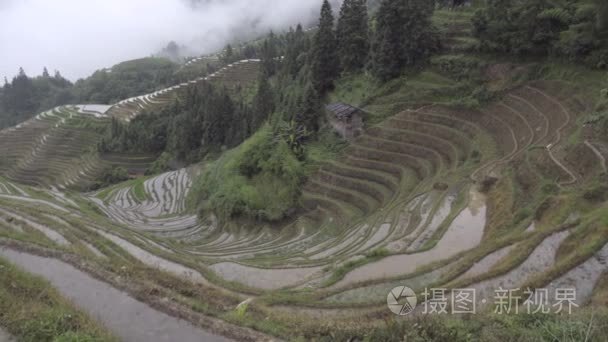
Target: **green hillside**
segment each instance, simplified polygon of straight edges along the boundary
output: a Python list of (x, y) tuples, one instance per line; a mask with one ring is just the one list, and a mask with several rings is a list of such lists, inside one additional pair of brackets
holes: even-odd
[[(604, 20), (606, 7), (602, 1), (486, 1), (436, 3), (420, 0), (376, 1), (346, 0), (337, 12), (324, 0), (318, 27), (307, 31), (300, 26), (212, 56), (196, 57), (176, 70), (180, 82), (150, 86), (111, 105), (69, 105), (55, 108), (0, 133), (0, 259), (9, 268), (12, 283), (0, 281), (0, 296), (26, 286), (28, 276), (7, 265), (14, 263), (35, 274), (45, 275), (25, 261), (34, 256), (63, 263), (63, 270), (91, 276), (149, 306), (142, 315), (167, 314), (169, 329), (178, 317), (193, 324), (170, 331), (178, 338), (192, 330), (245, 341), (596, 341), (605, 340), (608, 297), (608, 52), (608, 32)], [(136, 329), (109, 324), (105, 333), (83, 314), (75, 313), (77, 322), (42, 338), (50, 340), (69, 334), (123, 338)], [(26, 330), (44, 331), (44, 321), (18, 320), (21, 297), (15, 297), (0, 316), (0, 328), (20, 339), (31, 340)], [(49, 320), (76, 309), (57, 300), (70, 292), (59, 292), (43, 303), (26, 301), (45, 310), (57, 309)], [(400, 286), (408, 286), (417, 297), (417, 306), (403, 316), (404, 298), (393, 304), (390, 296), (402, 293)], [(474, 290), (474, 313), (456, 305), (462, 290)], [(84, 312), (99, 321), (114, 321), (102, 304)], [(87, 293), (84, 287), (72, 281), (71, 290)]]

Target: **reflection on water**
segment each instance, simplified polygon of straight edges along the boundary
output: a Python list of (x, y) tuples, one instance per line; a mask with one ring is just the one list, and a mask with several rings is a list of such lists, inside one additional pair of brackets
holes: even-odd
[(50, 282), (62, 295), (70, 300), (77, 306), (102, 323), (115, 335), (125, 341), (158, 341), (162, 342), (183, 341), (205, 341), (216, 342), (228, 340), (220, 336), (213, 335), (202, 330), (185, 321), (172, 317), (160, 312), (101, 281), (97, 280), (66, 263), (53, 259), (40, 257), (7, 249), (0, 249), (0, 255), (30, 273), (41, 276)]
[(331, 287), (338, 288), (350, 284), (375, 279), (405, 275), (413, 272), (420, 267), (438, 261), (447, 259), (462, 252), (470, 250), (478, 246), (482, 239), (486, 222), (486, 213), (485, 196), (471, 189), (470, 198), (470, 204), (456, 217), (435, 247), (427, 251), (416, 253), (390, 256), (379, 261), (367, 264), (348, 273), (342, 280)]

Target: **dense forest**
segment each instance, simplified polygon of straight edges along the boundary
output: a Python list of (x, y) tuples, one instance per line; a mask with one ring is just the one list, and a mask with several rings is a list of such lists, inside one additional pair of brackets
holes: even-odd
[(43, 111), (48, 110), (60, 105), (88, 103), (103, 104), (111, 104), (127, 98), (151, 92), (157, 89), (172, 85), (179, 82), (178, 71), (179, 65), (162, 58), (146, 58), (118, 64), (110, 69), (97, 70), (91, 77), (79, 80), (73, 84), (58, 72), (51, 76), (45, 67), (41, 76), (29, 77), (23, 69), (10, 81), (6, 79), (4, 85), (0, 90), (0, 128), (11, 126), (24, 121)]
[(64, 78), (57, 72), (52, 77), (45, 67), (41, 76), (33, 78), (28, 77), (23, 69), (20, 69), (18, 75), (9, 82), (5, 77), (4, 86), (0, 88), (0, 128), (12, 126), (17, 124), (33, 116), (42, 111), (70, 102), (72, 98), (72, 83)]
[(236, 146), (258, 128), (261, 120), (252, 113), (251, 106), (242, 102), (232, 99), (227, 90), (223, 88), (216, 88), (207, 83), (202, 83), (188, 91), (183, 101), (176, 99), (171, 106), (166, 107), (156, 112), (148, 113), (138, 116), (128, 124), (113, 119), (112, 124), (99, 146), (100, 152), (141, 152), (158, 154), (169, 152), (177, 158), (184, 161), (191, 162), (200, 160), (202, 156), (213, 151), (213, 148), (225, 146), (230, 147)]
[(502, 53), (508, 53), (520, 56), (555, 56), (565, 58), (574, 61), (583, 62), (594, 68), (608, 68), (608, 3), (604, 0), (560, 1), (528, 0), (490, 0), (485, 8), (478, 11), (473, 19), (474, 29), (474, 35), (481, 40), (480, 49), (484, 51)]

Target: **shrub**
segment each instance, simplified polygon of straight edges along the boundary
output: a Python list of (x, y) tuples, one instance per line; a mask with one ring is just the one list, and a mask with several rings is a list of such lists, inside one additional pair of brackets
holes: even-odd
[(599, 203), (608, 200), (608, 186), (604, 185), (598, 185), (588, 190), (583, 194), (583, 198), (590, 202), (595, 203)]
[(241, 216), (253, 219), (259, 219), (273, 221), (284, 219), (296, 206), (300, 191), (300, 186), (304, 177), (304, 171), (303, 164), (295, 157), (287, 144), (282, 140), (276, 139), (269, 127), (264, 127), (238, 148), (229, 152), (221, 158), (210, 165), (196, 183), (189, 202), (194, 204), (204, 211), (210, 211), (224, 219)]
[(128, 172), (125, 168), (121, 167), (109, 167), (104, 169), (102, 174), (99, 177), (95, 184), (91, 185), (88, 190), (96, 190), (110, 185), (119, 183), (128, 180), (129, 176)]
[(170, 170), (170, 168), (169, 164), (171, 160), (171, 156), (168, 152), (163, 152), (159, 158), (146, 170), (146, 175), (152, 175), (162, 173)]
[(482, 68), (482, 64), (480, 60), (476, 58), (463, 55), (446, 55), (437, 57), (432, 60), (433, 65), (439, 68), (441, 72), (449, 75), (459, 80), (471, 78), (473, 76), (479, 76), (479, 72)]

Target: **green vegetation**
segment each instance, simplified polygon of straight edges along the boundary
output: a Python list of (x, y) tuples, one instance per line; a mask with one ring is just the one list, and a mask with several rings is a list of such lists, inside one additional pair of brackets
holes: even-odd
[(34, 342), (43, 341), (116, 341), (108, 332), (79, 310), (75, 309), (71, 303), (60, 296), (56, 290), (52, 288), (50, 284), (40, 278), (28, 274), (18, 269), (11, 264), (0, 258), (0, 268), (2, 275), (0, 279), (0, 327), (6, 330), (20, 341), (30, 341)]
[[(218, 212), (223, 217), (243, 215), (260, 219), (276, 220), (295, 210), (302, 183), (301, 162), (307, 163), (305, 156), (306, 146), (317, 141), (327, 120), (322, 104), (340, 74), (360, 74), (367, 61), (368, 49), (372, 45), (367, 33), (367, 9), (362, 1), (347, 1), (343, 4), (336, 30), (330, 3), (324, 0), (321, 10), (319, 28), (309, 44), (300, 27), (287, 33), (281, 41), (286, 42), (281, 47), (273, 33), (269, 35), (262, 48), (263, 73), (258, 88), (253, 117), (254, 123), (262, 122), (265, 118), (258, 119), (257, 115), (274, 112), (270, 119), (271, 131), (265, 131), (248, 144), (265, 146), (266, 141), (279, 141), (275, 150), (269, 149), (263, 153), (253, 153), (249, 160), (242, 161), (242, 154), (233, 153), (229, 162), (222, 159), (204, 175), (199, 187), (202, 198), (193, 202), (204, 203), (204, 209)], [(429, 19), (434, 8), (424, 1), (404, 1), (398, 5), (387, 1), (384, 11), (380, 9), (379, 18), (384, 13), (391, 15), (397, 9), (398, 17), (379, 20), (375, 42), (385, 47), (384, 51), (374, 46), (374, 75), (383, 80), (399, 76), (406, 67), (418, 66), (426, 62), (436, 47), (435, 35)], [(262, 187), (240, 187), (247, 180), (254, 183), (269, 184), (270, 193), (277, 193), (276, 201), (263, 195)], [(405, 36), (419, 37), (409, 45), (400, 44), (390, 45), (391, 40), (401, 39)], [(290, 170), (289, 175), (294, 177), (285, 185), (286, 179), (277, 176), (280, 169)], [(286, 56), (281, 68), (274, 67), (276, 53)], [(278, 85), (273, 88), (278, 93), (273, 98), (269, 92), (271, 82)], [(389, 67), (387, 63), (395, 56), (399, 56), (397, 64)], [(284, 185), (283, 191), (276, 192), (277, 185)], [(250, 147), (242, 146), (239, 151), (249, 151)], [(226, 179), (233, 179), (224, 186), (220, 184)], [(263, 162), (265, 157), (277, 160)], [(386, 37), (385, 31), (392, 34), (391, 38)], [(205, 184), (213, 189), (203, 190)], [(382, 72), (377, 68), (390, 68)], [(308, 44), (312, 52), (307, 53)], [(214, 171), (218, 167), (222, 172)], [(217, 178), (211, 175), (223, 175)], [(252, 189), (261, 193), (256, 194)]]
[(99, 178), (101, 183), (94, 186), (94, 188), (100, 188), (114, 184), (116, 184), (128, 180), (129, 176), (127, 170), (122, 167), (107, 167), (103, 172)]
[(605, 324), (600, 323), (608, 319), (608, 312), (603, 308), (598, 311), (589, 310), (570, 316), (548, 315), (539, 314), (499, 315), (483, 313), (467, 318), (458, 318), (446, 316), (437, 317), (427, 316), (405, 321), (390, 319), (383, 325), (368, 331), (363, 328), (357, 334), (336, 332), (317, 341), (347, 340), (354, 335), (360, 337), (362, 341), (404, 341), (463, 342), (472, 340), (488, 342), (511, 341), (601, 341), (607, 332)]
[(4, 85), (0, 90), (0, 129), (15, 125), (32, 117), (38, 113), (69, 102), (72, 98), (71, 91), (72, 84), (57, 72), (51, 77), (45, 67), (42, 75), (34, 78), (28, 77), (23, 69), (19, 69), (19, 74), (13, 78), (11, 82), (5, 79)]
[(41, 76), (31, 78), (27, 76), (24, 70), (20, 69), (18, 75), (9, 82), (5, 78), (5, 84), (0, 90), (0, 128), (11, 126), (24, 121), (39, 113), (61, 105), (81, 103), (112, 104), (121, 100), (147, 93), (173, 84), (177, 81), (174, 75), (177, 69), (177, 65), (165, 59), (157, 58), (146, 58), (125, 62), (117, 65), (108, 70), (104, 69), (97, 71), (91, 76), (85, 79), (80, 79), (74, 84), (62, 77), (58, 71), (51, 77), (45, 67)]
[(178, 67), (178, 65), (166, 59), (160, 58), (144, 58), (140, 59), (124, 62), (114, 66), (109, 70), (101, 70), (97, 71), (91, 76), (85, 79), (79, 80), (74, 84), (73, 95), (73, 101), (85, 103), (112, 104), (121, 100), (151, 92), (157, 89), (163, 88), (171, 85), (177, 83), (174, 74)]
[(524, 0), (510, 1), (496, 0), (488, 2), (488, 6), (478, 11), (473, 19), (474, 29), (474, 34), (481, 42), (480, 48), (485, 51), (509, 53), (521, 56), (532, 55), (542, 56), (555, 55), (577, 61), (583, 61), (592, 67), (601, 68), (608, 68), (608, 26), (605, 22), (608, 12), (605, 1), (599, 0), (560, 1)]
[(192, 191), (195, 203), (202, 203), (202, 209), (212, 211), (224, 218), (243, 216), (253, 219), (274, 220), (282, 219), (297, 206), (296, 200), (299, 196), (300, 184), (304, 176), (302, 164), (294, 155), (285, 141), (277, 140), (267, 125), (236, 149), (227, 153), (209, 166)]
[[(557, 13), (537, 13), (545, 2), (491, 1), (475, 15), (473, 10), (437, 11), (431, 3), (415, 0), (382, 1), (370, 21), (359, 0), (346, 0), (334, 31), (330, 2), (324, 1), (319, 30), (309, 36), (300, 26), (282, 35), (269, 34), (249, 52), (263, 56), (255, 88), (229, 89), (204, 82), (175, 97), (169, 105), (138, 116), (127, 124), (114, 119), (99, 147), (100, 151), (161, 154), (147, 173), (163, 172), (176, 162), (203, 162), (197, 167), (136, 179), (104, 189), (94, 195), (72, 196), (81, 215), (65, 215), (38, 203), (17, 205), (14, 199), (0, 199), (9, 208), (64, 235), (71, 245), (60, 246), (32, 225), (0, 212), (0, 236), (75, 254), (83, 263), (121, 277), (107, 277), (114, 285), (128, 283), (136, 297), (151, 301), (197, 323), (199, 312), (287, 340), (438, 341), (602, 340), (606, 333), (606, 277), (584, 296), (599, 304), (570, 315), (494, 315), (485, 311), (473, 316), (416, 317), (400, 320), (387, 310), (384, 299), (393, 284), (449, 288), (475, 286), (514, 273), (513, 286), (543, 288), (593, 257), (604, 266), (583, 272), (605, 272), (605, 261), (597, 254), (608, 242), (607, 186), (600, 164), (606, 141), (606, 73), (585, 66), (566, 64), (555, 48), (563, 36)], [(339, 137), (328, 123), (324, 104), (342, 101), (362, 108), (366, 131), (349, 142)], [(102, 230), (166, 260), (200, 271), (206, 282), (194, 283), (147, 266), (151, 262), (122, 244), (94, 232)], [(471, 19), (497, 15), (501, 4), (519, 27), (492, 28), (497, 35), (470, 38)], [(496, 51), (489, 40), (509, 38), (507, 42), (525, 50)], [(62, 203), (47, 191), (26, 189), (36, 199)], [(218, 58), (228, 64), (242, 50), (228, 46)], [(552, 247), (542, 243), (557, 233), (566, 238)], [(13, 194), (19, 191), (2, 178), (0, 190)], [(120, 180), (125, 173), (116, 167), (105, 175)], [(516, 54), (537, 54), (523, 63)], [(459, 5), (463, 1), (440, 1), (443, 6)], [(96, 256), (84, 243), (98, 249), (104, 256)], [(583, 144), (588, 142), (597, 143), (598, 153)], [(587, 60), (595, 51), (575, 58)], [(435, 36), (445, 44), (440, 51)], [(187, 208), (182, 200), (188, 190)], [(546, 250), (534, 252), (542, 244)]]
[(255, 120), (248, 105), (232, 99), (225, 88), (217, 88), (206, 82), (189, 90), (184, 101), (175, 100), (172, 105), (152, 113), (140, 115), (127, 124), (114, 119), (105, 136), (99, 145), (100, 152), (134, 152), (159, 154), (167, 152), (181, 160), (192, 162), (198, 161), (208, 153), (218, 150), (223, 146), (233, 147), (242, 141), (261, 124), (261, 120)]
[(405, 1), (382, 1), (376, 19), (376, 27), (372, 49), (371, 71), (379, 80), (386, 81), (399, 76), (405, 67), (418, 66), (425, 63), (434, 51), (438, 51), (438, 39), (430, 21), (434, 10), (434, 2), (422, 0), (407, 0)]
[(341, 69), (346, 73), (359, 71), (365, 66), (368, 58), (369, 50), (369, 34), (368, 15), (366, 7), (366, 1), (362, 0), (345, 0), (342, 5), (336, 31), (336, 35)]
[(339, 62), (336, 48), (337, 42), (334, 30), (334, 18), (331, 6), (328, 0), (324, 0), (321, 10), (319, 28), (313, 39), (312, 51), (311, 76), (311, 80), (314, 86), (315, 90), (318, 94), (324, 94), (332, 88), (333, 80), (339, 75)]

